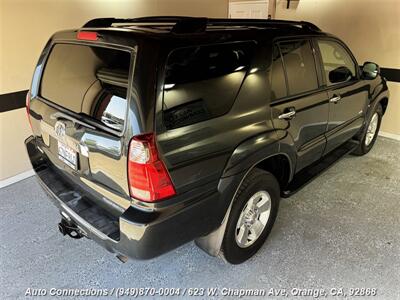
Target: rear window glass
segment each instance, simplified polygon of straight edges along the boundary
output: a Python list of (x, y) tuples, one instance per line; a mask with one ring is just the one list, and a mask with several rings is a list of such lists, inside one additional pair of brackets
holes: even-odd
[(236, 43), (182, 48), (174, 51), (170, 54), (167, 63), (164, 89), (163, 108), (163, 113), (164, 123), (168, 129), (180, 127), (192, 124), (223, 115), (229, 111), (233, 103), (250, 64), (250, 60), (253, 47), (253, 43), (248, 42), (244, 43)]
[(115, 130), (122, 131), (124, 125), (127, 106), (127, 91), (130, 62), (130, 52), (98, 47), (70, 44), (56, 44), (52, 49), (45, 67), (41, 82), (40, 94), (44, 98), (69, 110), (79, 114), (93, 118), (101, 122), (105, 125)]

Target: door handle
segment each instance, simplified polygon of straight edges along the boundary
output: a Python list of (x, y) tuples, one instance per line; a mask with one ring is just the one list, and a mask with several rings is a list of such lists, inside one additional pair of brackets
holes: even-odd
[(337, 104), (335, 103), (337, 103), (341, 100), (341, 96), (340, 95), (338, 96), (336, 95), (330, 99), (329, 102)]
[(295, 108), (294, 107), (290, 107), (290, 108), (284, 110), (288, 112), (286, 112), (278, 116), (278, 119), (282, 119), (289, 120), (293, 118), (296, 114)]

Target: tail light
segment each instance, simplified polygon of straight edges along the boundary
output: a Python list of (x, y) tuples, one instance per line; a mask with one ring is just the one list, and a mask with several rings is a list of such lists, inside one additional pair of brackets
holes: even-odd
[(152, 133), (135, 136), (131, 139), (129, 147), (128, 166), (128, 174), (129, 188), (131, 197), (148, 202), (155, 202), (172, 196), (176, 194), (175, 190), (168, 172), (164, 164), (160, 159), (157, 151), (154, 134)]
[(31, 130), (33, 130), (31, 121), (30, 116), (30, 91), (29, 89), (26, 95), (26, 110), (27, 116)]

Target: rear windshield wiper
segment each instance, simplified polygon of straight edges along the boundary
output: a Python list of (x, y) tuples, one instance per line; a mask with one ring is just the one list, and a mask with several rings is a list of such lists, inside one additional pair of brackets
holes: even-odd
[(95, 127), (89, 124), (71, 116), (67, 114), (60, 112), (56, 112), (50, 116), (52, 120), (53, 119), (58, 120), (63, 119), (68, 120), (74, 123), (74, 124), (78, 124), (91, 129), (96, 129)]

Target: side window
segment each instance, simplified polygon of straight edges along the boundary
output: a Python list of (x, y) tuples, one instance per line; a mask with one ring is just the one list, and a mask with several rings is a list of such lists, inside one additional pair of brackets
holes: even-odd
[(320, 51), (326, 80), (328, 86), (338, 83), (350, 81), (356, 78), (356, 67), (354, 62), (349, 54), (345, 48), (337, 42), (329, 40), (318, 40), (318, 44)]
[(311, 46), (309, 40), (298, 40), (300, 41), (282, 42), (279, 45), (282, 55), (287, 77), (289, 91), (289, 95), (293, 95), (313, 90), (318, 88), (318, 83), (314, 58)]
[(253, 47), (253, 43), (248, 42), (244, 43), (237, 43), (181, 48), (173, 51), (168, 58), (165, 77), (163, 105), (163, 117), (165, 126), (169, 129), (176, 128), (192, 124), (223, 115), (229, 111), (235, 99), (249, 66)]
[(273, 101), (277, 99), (282, 98), (287, 96), (287, 91), (285, 75), (283, 67), (282, 60), (279, 50), (277, 46), (274, 46), (273, 51), (272, 64), (270, 77), (271, 95), (271, 100)]

